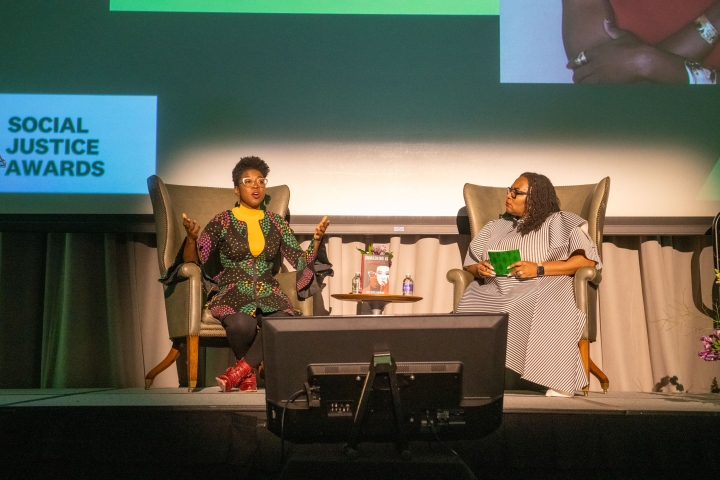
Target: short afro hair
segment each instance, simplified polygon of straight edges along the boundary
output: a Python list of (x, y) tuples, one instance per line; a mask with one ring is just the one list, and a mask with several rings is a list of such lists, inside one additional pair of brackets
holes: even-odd
[(269, 175), (270, 169), (266, 162), (260, 158), (255, 156), (242, 157), (232, 171), (232, 177), (234, 186), (239, 186), (239, 183), (244, 172), (251, 169), (257, 170), (261, 173), (263, 177), (267, 177)]

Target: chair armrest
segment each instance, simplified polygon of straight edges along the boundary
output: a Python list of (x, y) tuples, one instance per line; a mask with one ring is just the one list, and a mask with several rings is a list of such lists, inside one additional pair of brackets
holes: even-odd
[(594, 282), (595, 276), (600, 274), (594, 267), (580, 267), (574, 275), (574, 289), (577, 308), (586, 313), (588, 312), (587, 295), (587, 290), (588, 282)]
[(191, 278), (196, 278), (200, 279), (202, 274), (199, 266), (195, 263), (190, 262), (188, 263), (184, 263), (179, 266), (176, 274), (178, 278), (190, 279)]
[(194, 263), (184, 263), (178, 267), (176, 274), (177, 281), (165, 287), (165, 298), (168, 328), (170, 338), (176, 338), (199, 334), (200, 330), (204, 295), (203, 296), (202, 275), (200, 267)]
[(598, 286), (602, 279), (601, 271), (598, 270), (594, 267), (582, 267), (575, 273), (575, 279), (579, 278), (587, 282), (591, 282), (593, 285)]
[(453, 313), (457, 313), (457, 307), (462, 296), (466, 289), (475, 279), (471, 273), (461, 269), (450, 269), (446, 275), (446, 279), (453, 284)]
[[(597, 326), (596, 311), (597, 286), (601, 280), (601, 272), (594, 267), (582, 267), (576, 271), (574, 278), (574, 290), (576, 303), (577, 307), (587, 315), (587, 321), (584, 327), (582, 338), (595, 341)], [(590, 288), (587, 287), (591, 284)]]

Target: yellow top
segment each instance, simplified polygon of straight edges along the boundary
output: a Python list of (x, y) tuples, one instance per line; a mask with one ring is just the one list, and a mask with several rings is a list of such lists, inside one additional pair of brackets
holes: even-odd
[(264, 218), (265, 214), (263, 210), (259, 209), (252, 209), (241, 205), (232, 209), (233, 214), (237, 219), (246, 223), (248, 232), (248, 241), (251, 254), (256, 257), (263, 251), (265, 244), (265, 239), (260, 226), (260, 221)]

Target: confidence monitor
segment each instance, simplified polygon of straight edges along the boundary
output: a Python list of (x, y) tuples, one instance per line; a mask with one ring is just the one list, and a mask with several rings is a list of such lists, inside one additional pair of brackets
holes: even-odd
[[(402, 415), (399, 419), (407, 439), (468, 439), (484, 437), (501, 424), (503, 397), (507, 328), (507, 314), (432, 314), (434, 315), (343, 316), (280, 318), (264, 318), (263, 323), (268, 428), (277, 435), (297, 443), (347, 441), (350, 434), (372, 360), (389, 354), (397, 365), (395, 376)], [(361, 439), (378, 441), (391, 440), (398, 432), (389, 374), (377, 374), (373, 383), (367, 406), (362, 417)]]

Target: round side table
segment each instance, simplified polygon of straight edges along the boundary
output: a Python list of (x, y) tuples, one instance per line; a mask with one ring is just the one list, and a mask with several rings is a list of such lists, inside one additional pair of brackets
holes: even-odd
[(372, 311), (374, 315), (382, 315), (385, 307), (388, 303), (413, 303), (421, 300), (424, 298), (419, 296), (384, 294), (332, 294), (331, 297), (341, 300), (367, 303)]

